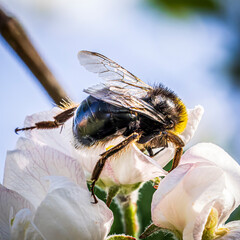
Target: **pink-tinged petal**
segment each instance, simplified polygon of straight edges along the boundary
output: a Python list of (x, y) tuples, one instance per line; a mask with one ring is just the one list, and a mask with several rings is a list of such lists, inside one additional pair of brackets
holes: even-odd
[[(190, 169), (192, 165), (188, 165), (182, 166), (176, 169), (166, 176), (160, 183), (157, 190), (153, 195), (151, 211), (152, 213), (152, 220), (154, 224), (160, 227), (174, 230), (179, 226), (175, 226), (177, 220), (177, 215), (172, 216), (175, 220), (171, 221), (172, 220), (168, 218), (172, 215), (172, 210), (174, 210), (174, 206), (179, 206), (176, 204), (183, 204), (184, 199), (182, 199), (183, 195), (182, 192), (179, 196), (173, 196), (172, 199), (168, 197), (170, 196), (171, 198), (171, 192), (175, 193), (175, 195), (179, 194), (178, 188), (181, 188), (181, 183), (182, 179), (185, 175)], [(168, 215), (167, 213), (166, 215), (165, 211), (169, 211)], [(177, 207), (176, 214), (178, 209)], [(177, 203), (176, 201), (177, 198)]]
[(217, 228), (221, 227), (231, 213), (240, 203), (239, 198), (240, 167), (225, 151), (213, 144), (202, 143), (190, 148), (183, 156), (179, 166), (166, 176), (160, 183), (158, 189), (153, 196), (152, 209), (152, 218), (155, 225), (171, 229), (176, 229), (183, 234), (183, 240), (201, 240), (203, 231), (210, 212), (212, 208), (216, 210), (218, 214)]
[[(107, 177), (109, 176), (111, 178), (108, 180), (115, 179), (116, 183), (123, 185), (128, 184), (134, 184), (140, 182), (144, 182), (160, 176), (164, 176), (168, 173), (163, 170), (161, 166), (156, 162), (152, 159), (144, 154), (133, 144), (117, 156), (110, 157), (106, 163), (103, 174)], [(103, 176), (100, 177), (103, 178)]]
[[(220, 169), (210, 164), (200, 163), (196, 164), (185, 164), (180, 166), (167, 175), (164, 180), (161, 181), (157, 190), (153, 195), (152, 208), (152, 219), (154, 224), (161, 227), (169, 228), (170, 225), (182, 233), (187, 226), (188, 232), (193, 230), (195, 220), (198, 215), (208, 203), (219, 197), (224, 187), (223, 171)], [(187, 225), (192, 222), (192, 225)], [(213, 170), (215, 174), (212, 174)]]
[[(196, 218), (194, 225), (193, 232), (191, 227), (188, 232), (188, 229), (186, 228), (183, 235), (185, 240), (186, 233), (187, 234), (188, 233), (189, 240), (190, 240), (193, 234), (194, 239), (195, 240), (201, 240), (204, 228), (211, 210), (213, 208), (218, 211), (218, 222), (216, 228), (222, 227), (218, 225), (221, 223), (221, 219), (227, 211), (228, 217), (230, 212), (231, 214), (231, 208), (234, 204), (235, 201), (233, 196), (225, 189), (224, 189), (222, 194), (219, 193), (219, 196), (216, 195), (216, 199), (214, 199), (205, 206), (201, 212)], [(231, 207), (227, 206), (230, 205)], [(220, 181), (219, 184), (221, 184)], [(187, 237), (186, 240), (188, 239)]]
[[(168, 148), (166, 148), (157, 154), (157, 155), (152, 158), (153, 159), (162, 167), (166, 166), (173, 158), (175, 153), (175, 148), (172, 143), (169, 143), (168, 146)], [(157, 149), (156, 152), (159, 150), (161, 149)]]
[(170, 173), (162, 180), (161, 181), (156, 192), (154, 193), (152, 201), (152, 212), (156, 208), (158, 204), (167, 194), (173, 190), (186, 174), (190, 169), (193, 166), (190, 164), (185, 164), (175, 169)]
[(43, 179), (46, 176), (64, 176), (69, 177), (72, 181), (76, 183), (83, 188), (87, 188), (84, 173), (81, 166), (79, 162), (72, 158), (54, 149), (35, 141), (28, 139), (20, 138), (18, 142), (18, 149), (13, 151), (9, 151), (7, 155), (5, 166), (4, 181), (4, 185), (9, 188), (17, 192), (23, 196), (27, 199), (36, 207), (38, 206), (45, 196), (48, 188), (47, 182)]
[[(234, 206), (229, 205), (229, 208), (225, 208), (225, 212), (219, 221), (223, 222), (227, 219), (229, 215), (240, 203), (240, 194), (239, 190), (240, 174), (240, 167), (238, 163), (227, 153), (223, 149), (216, 145), (211, 143), (201, 143), (192, 147), (186, 151), (181, 160), (180, 164), (190, 163), (205, 162), (211, 163), (224, 170), (225, 183), (225, 187), (228, 192), (226, 195), (225, 199), (227, 199), (227, 195), (231, 194), (235, 198), (235, 202)], [(225, 213), (228, 212), (228, 214)]]
[(34, 208), (32, 204), (27, 200), (23, 197), (17, 193), (13, 191), (8, 189), (0, 184), (0, 239), (3, 240), (9, 240), (10, 238), (10, 225), (9, 221), (11, 221), (10, 217), (14, 217), (17, 212), (23, 208), (27, 208), (31, 210), (32, 211), (34, 211)]
[[(73, 147), (72, 123), (72, 119), (71, 117), (62, 127), (55, 129), (36, 129), (25, 131), (26, 138), (30, 138), (36, 141), (39, 141), (68, 155), (72, 155), (71, 154)], [(45, 121), (53, 121), (55, 116), (63, 111), (62, 109), (56, 107), (52, 109), (53, 110), (32, 114), (34, 115), (27, 116), (25, 120), (24, 125), (25, 127), (34, 126), (36, 122)]]
[(69, 239), (100, 240), (105, 238), (109, 232), (113, 219), (112, 213), (100, 199), (98, 204), (92, 204), (92, 197), (88, 190), (82, 188), (75, 184), (70, 182), (67, 178), (61, 177), (50, 177), (50, 191), (38, 208), (35, 215), (34, 222), (45, 238), (49, 240), (56, 240), (54, 239), (62, 240)]
[(18, 240), (22, 239), (29, 240), (46, 240), (39, 231), (33, 223), (32, 221), (33, 217), (32, 212), (28, 209), (23, 209), (19, 211), (14, 218), (11, 228), (11, 240)]
[(231, 222), (230, 222), (223, 226), (224, 228), (228, 228), (229, 230), (229, 232), (225, 235), (217, 239), (220, 240), (236, 240), (240, 239), (240, 221), (233, 221)]
[[(157, 176), (165, 176), (167, 172), (163, 170), (159, 164), (149, 157), (141, 152), (135, 145), (136, 144), (132, 144), (127, 147), (118, 153), (109, 158), (106, 162), (102, 172), (100, 178), (106, 185), (113, 184), (121, 185), (130, 184), (134, 184), (140, 182), (147, 181)], [(114, 146), (123, 140), (122, 136), (105, 145), (98, 145), (94, 147), (88, 148), (82, 148), (75, 152), (74, 157), (80, 161), (82, 166), (87, 173), (89, 178), (90, 178), (94, 168), (102, 153), (106, 151), (109, 146)]]
[(214, 200), (205, 205), (201, 212), (197, 216), (195, 222), (192, 222), (188, 224), (184, 230), (183, 234), (184, 236), (184, 240), (186, 237), (186, 240), (193, 240), (191, 239), (198, 240), (202, 240), (202, 237), (205, 226), (207, 222), (208, 217), (214, 204)]
[[(107, 185), (116, 184), (118, 185), (133, 184), (150, 180), (158, 176), (165, 176), (167, 172), (163, 170), (159, 164), (149, 157), (141, 152), (135, 145), (136, 144), (131, 144), (119, 153), (109, 158), (106, 162), (102, 172), (100, 176), (101, 180)], [(79, 154), (82, 156), (77, 158), (82, 160), (81, 163), (84, 169), (88, 172), (90, 177), (96, 163), (100, 159), (100, 154), (107, 150), (104, 146), (100, 146), (87, 151), (83, 149), (79, 150)], [(114, 147), (116, 141), (112, 142)]]
[[(188, 120), (186, 128), (183, 133), (182, 132), (179, 136), (183, 141), (185, 144), (186, 145), (193, 137), (197, 129), (201, 119), (204, 112), (204, 110), (202, 106), (198, 105), (193, 109), (188, 109)], [(169, 143), (167, 148), (163, 150), (154, 157), (152, 158), (156, 161), (163, 167), (170, 161), (173, 159), (175, 151), (175, 148), (173, 144), (171, 143)], [(157, 152), (157, 150), (154, 151)]]

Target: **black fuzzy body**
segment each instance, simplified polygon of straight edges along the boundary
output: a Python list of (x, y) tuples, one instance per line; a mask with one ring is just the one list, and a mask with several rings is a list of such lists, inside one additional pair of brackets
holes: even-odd
[(74, 117), (73, 126), (73, 134), (78, 143), (84, 146), (91, 146), (95, 144), (108, 141), (120, 136), (126, 137), (130, 135), (134, 132), (140, 133), (140, 139), (137, 141), (142, 144), (147, 142), (164, 131), (173, 128), (179, 122), (178, 114), (181, 109), (177, 109), (173, 102), (177, 99), (177, 96), (166, 88), (159, 86), (150, 91), (148, 95), (142, 99), (153, 106), (156, 110), (165, 116), (165, 122), (163, 123), (156, 121), (149, 117), (126, 108), (115, 106), (90, 96), (83, 101), (77, 109)]

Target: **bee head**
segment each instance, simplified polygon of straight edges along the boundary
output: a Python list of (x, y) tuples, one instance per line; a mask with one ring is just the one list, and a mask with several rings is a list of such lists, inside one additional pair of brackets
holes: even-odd
[(186, 108), (182, 101), (177, 96), (175, 93), (167, 88), (161, 85), (157, 87), (154, 87), (152, 91), (148, 94), (147, 100), (158, 112), (165, 116), (166, 128), (167, 129), (172, 131), (177, 134), (179, 134), (183, 132), (186, 127), (188, 117)]

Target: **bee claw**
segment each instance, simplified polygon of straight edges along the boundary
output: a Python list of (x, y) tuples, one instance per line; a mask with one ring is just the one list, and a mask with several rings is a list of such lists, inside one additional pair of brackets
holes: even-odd
[(31, 126), (33, 127), (19, 128), (18, 127), (15, 129), (15, 133), (18, 134), (19, 131), (23, 131), (30, 130), (37, 128), (37, 126)]
[(98, 201), (95, 194), (94, 195), (94, 190), (95, 182), (97, 181), (93, 180), (92, 184), (90, 186), (91, 196), (92, 196), (94, 200), (95, 201), (90, 203), (95, 204), (99, 203), (98, 202)]
[(98, 201), (95, 195), (92, 195), (94, 199), (94, 202), (90, 202), (93, 204), (97, 204), (98, 202)]
[(21, 130), (17, 127), (15, 130), (15, 134), (18, 134), (18, 131)]

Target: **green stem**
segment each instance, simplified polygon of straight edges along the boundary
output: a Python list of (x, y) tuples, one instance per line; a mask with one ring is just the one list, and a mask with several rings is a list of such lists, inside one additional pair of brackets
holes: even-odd
[(132, 200), (131, 195), (123, 196), (124, 195), (119, 195), (118, 197), (120, 204), (122, 208), (125, 231), (125, 234), (133, 237), (137, 237), (139, 228), (138, 224), (137, 211), (137, 204)]

